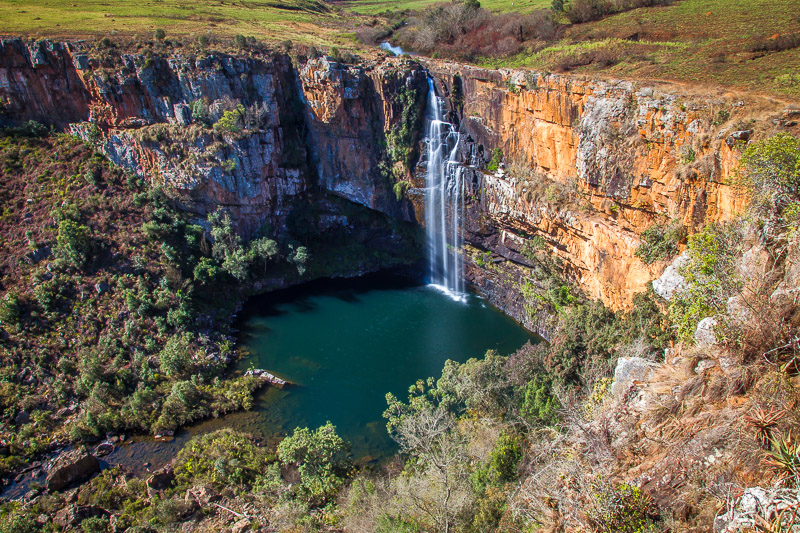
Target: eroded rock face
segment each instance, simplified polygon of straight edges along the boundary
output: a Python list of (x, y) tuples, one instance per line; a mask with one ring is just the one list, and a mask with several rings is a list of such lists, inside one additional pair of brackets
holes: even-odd
[(685, 278), (680, 273), (680, 269), (689, 262), (688, 254), (684, 252), (673, 261), (664, 271), (661, 276), (652, 283), (653, 289), (657, 294), (666, 300), (671, 300), (673, 295), (676, 291), (680, 290), (686, 286)]
[[(424, 222), (424, 160), (415, 177), (398, 175), (387, 156), (387, 132), (397, 125), (408, 105), (400, 95), (415, 90), (413, 116), (424, 113), (427, 70), (413, 61), (393, 58), (353, 66), (318, 57), (294, 65), (288, 55), (266, 53), (243, 58), (213, 52), (203, 56), (172, 49), (161, 58), (114, 52), (99, 53), (82, 44), (39, 43), (31, 46), (20, 40), (0, 41), (0, 98), (4, 103), (0, 124), (37, 120), (65, 127), (99, 146), (114, 162), (174, 193), (184, 208), (203, 217), (221, 205), (227, 207), (245, 238), (265, 225), (285, 233), (294, 214), (319, 204), (319, 196), (335, 196), (398, 220)], [(615, 309), (630, 308), (633, 296), (661, 273), (665, 264), (646, 265), (634, 256), (643, 229), (674, 217), (692, 231), (706, 223), (728, 219), (741, 210), (746, 200), (725, 184), (736, 166), (742, 137), (727, 144), (731, 134), (714, 125), (714, 110), (735, 106), (725, 97), (685, 96), (677, 87), (656, 88), (625, 81), (602, 81), (523, 71), (485, 69), (433, 61), (425, 65), (451, 106), (446, 119), (457, 124), (461, 133), (460, 161), (474, 165), (466, 170), (466, 242), (476, 250), (491, 252), (494, 270), (465, 257), (468, 279), (505, 311), (537, 330), (547, 330), (547, 319), (533, 318), (519, 299), (521, 274), (514, 266), (531, 267), (525, 252), (533, 237), (540, 237), (547, 252), (561, 262), (560, 272), (587, 295)], [(248, 125), (244, 131), (212, 131), (199, 111), (220, 115), (234, 101), (247, 109)], [(479, 170), (495, 148), (501, 149), (508, 167), (492, 174)], [(399, 200), (392, 189), (398, 179), (409, 179), (417, 186)], [(343, 207), (330, 216), (352, 226)], [(736, 116), (748, 117), (750, 101), (745, 103)], [(516, 165), (530, 170), (524, 177), (513, 169)], [(773, 104), (758, 101), (758, 113)]]
[[(295, 66), (287, 54), (268, 53), (241, 58), (212, 52), (201, 57), (175, 49), (154, 57), (113, 51), (102, 54), (84, 45), (43, 42), (28, 47), (21, 39), (0, 41), (0, 100), (5, 102), (0, 124), (18, 124), (31, 119), (66, 129), (101, 148), (113, 162), (177, 195), (185, 208), (202, 216), (222, 205), (229, 210), (241, 233), (247, 236), (266, 224), (283, 229), (293, 209), (321, 190), (400, 219), (412, 220), (411, 203), (398, 201), (393, 191), (394, 179), (379, 165), (386, 157), (385, 132), (398, 120), (403, 105), (394, 98), (401, 88), (418, 89), (424, 103), (426, 75), (418, 64), (397, 59), (377, 66), (352, 67), (322, 57)], [(229, 130), (210, 128), (210, 123), (239, 104), (243, 107), (245, 126)]]
[[(452, 94), (450, 120), (460, 121), (465, 161), (488, 160), (494, 148), (503, 150), (506, 172), (477, 173), (471, 183), (470, 202), (481, 221), (474, 220), (466, 241), (486, 250), (487, 234), (496, 233), (503, 245), (519, 253), (533, 235), (544, 239), (549, 250), (564, 263), (563, 273), (587, 294), (614, 309), (629, 308), (634, 294), (645, 290), (648, 283), (659, 276), (665, 264), (644, 265), (634, 254), (641, 241), (639, 234), (650, 225), (676, 218), (692, 232), (707, 223), (730, 219), (742, 210), (747, 200), (727, 184), (738, 163), (738, 145), (724, 142), (731, 134), (720, 131), (714, 120), (714, 110), (737, 107), (737, 113), (755, 113), (763, 104), (779, 110), (776, 104), (753, 100), (742, 105), (725, 97), (688, 96), (677, 87), (655, 88), (627, 81), (597, 80), (514, 70), (492, 70), (431, 60), (427, 65), (445, 96)], [(525, 177), (514, 171), (515, 165), (533, 170)], [(549, 199), (548, 189), (558, 190), (560, 198)], [(568, 198), (580, 196), (589, 200), (570, 204)], [(497, 247), (489, 250), (507, 256)]]
[(83, 482), (96, 473), (100, 471), (100, 465), (98, 460), (95, 456), (84, 450), (74, 450), (65, 453), (58, 457), (48, 473), (45, 483), (47, 490), (52, 491), (60, 491), (75, 483)]

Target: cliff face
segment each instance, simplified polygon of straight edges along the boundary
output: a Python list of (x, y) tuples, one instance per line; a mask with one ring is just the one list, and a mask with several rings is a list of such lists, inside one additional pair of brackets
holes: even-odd
[[(382, 64), (379, 69), (344, 66), (320, 57), (295, 66), (286, 54), (274, 54), (238, 57), (211, 53), (197, 56), (172, 50), (159, 56), (100, 51), (85, 46), (44, 42), (28, 45), (17, 39), (0, 42), (0, 98), (4, 102), (0, 121), (12, 124), (33, 120), (67, 129), (94, 143), (116, 163), (180, 196), (185, 207), (202, 215), (222, 204), (230, 210), (241, 232), (248, 235), (265, 223), (281, 229), (295, 204), (318, 192), (329, 193), (398, 218), (410, 219), (410, 210), (394, 197), (391, 179), (381, 172), (379, 163), (385, 156), (385, 132), (397, 119), (398, 107), (391, 98), (400, 86), (425, 86), (425, 74), (418, 65), (399, 61)], [(227, 112), (241, 123), (230, 129), (213, 129), (209, 126)]]
[[(170, 191), (187, 209), (202, 216), (222, 205), (231, 212), (240, 231), (247, 236), (267, 224), (278, 234), (290, 232), (293, 217), (314, 205), (326, 204), (325, 213), (313, 221), (315, 229), (357, 228), (338, 202), (321, 202), (320, 197), (338, 198), (397, 220), (424, 222), (423, 179), (419, 171), (408, 199), (397, 200), (393, 187), (399, 178), (387, 153), (387, 133), (409, 114), (400, 95), (406, 88), (427, 94), (426, 69), (408, 60), (390, 59), (355, 67), (320, 58), (295, 63), (285, 54), (230, 55), (211, 53), (196, 56), (176, 49), (147, 55), (44, 42), (29, 45), (19, 40), (0, 41), (0, 125), (35, 120), (71, 130), (102, 149), (114, 162)], [(727, 219), (744, 207), (744, 199), (726, 183), (734, 174), (741, 141), (746, 139), (754, 124), (745, 120), (775, 106), (761, 101), (738, 101), (730, 97), (689, 96), (628, 82), (596, 81), (510, 70), (490, 70), (434, 61), (426, 66), (451, 107), (448, 119), (460, 126), (462, 160), (466, 165), (466, 260), (468, 280), (498, 306), (533, 329), (546, 332), (546, 316), (533, 312), (519, 293), (535, 263), (530, 252), (533, 245), (557, 259), (556, 269), (591, 297), (621, 310), (659, 274), (664, 265), (646, 265), (634, 257), (641, 231), (653, 224), (676, 218), (691, 231), (705, 223)], [(499, 148), (504, 163), (495, 173), (480, 170)], [(228, 117), (236, 127), (219, 127)], [(420, 114), (426, 99), (417, 98)]]
[[(591, 298), (599, 299), (616, 310), (630, 307), (634, 293), (643, 291), (664, 265), (645, 265), (634, 256), (643, 229), (675, 218), (691, 232), (705, 224), (727, 219), (742, 210), (747, 199), (728, 184), (734, 175), (742, 142), (748, 140), (759, 114), (778, 111), (777, 104), (756, 99), (742, 101), (729, 95), (717, 97), (680, 94), (677, 87), (653, 88), (631, 82), (576, 79), (565, 76), (508, 70), (489, 70), (434, 61), (427, 66), (439, 82), (440, 93), (450, 98), (451, 120), (460, 122), (465, 161), (489, 160), (496, 148), (502, 151), (505, 167), (494, 173), (472, 172), (471, 217), (466, 241), (495, 254), (494, 272), (503, 271), (503, 258), (523, 265), (527, 262), (521, 253), (534, 235), (543, 238), (545, 247), (563, 262), (563, 272)], [(499, 276), (475, 265), (468, 269), (473, 282), (479, 285), (502, 284), (507, 272)]]

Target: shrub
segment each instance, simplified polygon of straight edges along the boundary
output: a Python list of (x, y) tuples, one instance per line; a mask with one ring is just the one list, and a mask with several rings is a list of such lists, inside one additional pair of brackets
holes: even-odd
[(517, 467), (523, 455), (521, 440), (518, 436), (504, 433), (499, 438), (489, 455), (489, 459), (483, 464), (477, 467), (469, 477), (474, 489), (478, 494), (482, 494), (489, 485), (498, 486), (508, 482), (514, 482), (517, 478)]
[(573, 24), (587, 22), (599, 19), (612, 14), (619, 13), (646, 6), (669, 5), (673, 0), (628, 0), (624, 1), (616, 0), (570, 0), (565, 10), (567, 17)]
[(55, 276), (49, 280), (43, 281), (36, 286), (33, 291), (33, 295), (38, 304), (45, 313), (54, 313), (58, 308), (61, 303), (66, 288), (62, 279), (58, 276)]
[(495, 172), (499, 167), (503, 159), (503, 151), (499, 148), (495, 148), (492, 152), (492, 156), (490, 161), (487, 165), (487, 170), (491, 172)]
[(160, 28), (155, 30), (154, 34), (154, 38), (159, 41), (163, 41), (166, 37), (166, 32), (162, 29)]
[(642, 492), (639, 488), (627, 483), (621, 483), (614, 486), (609, 486), (601, 481), (594, 486), (594, 504), (588, 515), (598, 531), (620, 533), (643, 533), (656, 531), (654, 520), (658, 518), (657, 507), (650, 497)]
[(735, 267), (736, 258), (740, 253), (739, 247), (742, 241), (741, 229), (737, 223), (711, 224), (690, 238), (688, 246), (688, 262), (680, 269), (686, 283), (685, 288), (676, 292), (669, 306), (669, 316), (675, 326), (678, 337), (686, 341), (692, 341), (697, 325), (703, 318), (726, 312), (727, 300), (741, 287), (741, 281), (736, 274)]
[(521, 393), (519, 410), (523, 418), (533, 423), (540, 423), (546, 425), (552, 425), (558, 421), (557, 412), (559, 405), (558, 401), (552, 394), (550, 383), (546, 378), (540, 375), (536, 375), (534, 379), (523, 386)]
[(800, 139), (787, 133), (780, 133), (768, 139), (752, 143), (743, 152), (740, 163), (744, 172), (740, 173), (738, 183), (746, 187), (751, 192), (753, 211), (762, 217), (774, 219), (778, 224), (778, 231), (788, 230), (794, 231), (800, 221), (800, 165)]
[(310, 258), (310, 255), (307, 248), (304, 246), (298, 246), (297, 248), (293, 248), (293, 250), (288, 260), (293, 264), (294, 264), (300, 276), (304, 275), (306, 271), (307, 267), (307, 263)]
[(635, 256), (639, 258), (644, 264), (651, 264), (659, 261), (671, 259), (678, 253), (680, 242), (685, 238), (686, 230), (677, 220), (669, 224), (665, 225), (655, 224), (646, 229), (641, 235), (642, 242), (635, 252)]
[(209, 483), (219, 488), (233, 486), (242, 488), (249, 487), (258, 481), (270, 463), (274, 461), (265, 450), (256, 446), (248, 435), (226, 428), (193, 439), (178, 453), (175, 469), (177, 481), (184, 484)]
[(16, 294), (9, 292), (0, 302), (0, 325), (4, 326), (9, 326), (16, 328), (20, 324), (21, 316), (21, 306), (19, 298)]
[(64, 219), (59, 223), (57, 239), (57, 251), (75, 267), (79, 269), (83, 268), (91, 248), (91, 244), (88, 228), (70, 219)]
[(191, 336), (188, 332), (183, 334), (171, 336), (159, 354), (159, 364), (161, 369), (166, 375), (179, 377), (184, 375), (191, 369), (193, 358), (193, 351), (191, 345)]
[(216, 132), (221, 133), (236, 133), (241, 131), (244, 125), (244, 121), (246, 110), (242, 104), (238, 104), (234, 109), (225, 111), (213, 127)]
[(396, 197), (397, 201), (401, 201), (404, 197), (411, 186), (410, 182), (406, 180), (402, 180), (395, 183), (393, 187), (393, 190)]
[(277, 452), (281, 462), (285, 465), (293, 465), (297, 467), (301, 478), (301, 495), (311, 502), (321, 503), (331, 498), (344, 483), (346, 473), (349, 466), (349, 461), (346, 457), (347, 444), (336, 434), (336, 429), (329, 421), (326, 424), (312, 431), (307, 428), (296, 428), (291, 436), (287, 437), (279, 444)]

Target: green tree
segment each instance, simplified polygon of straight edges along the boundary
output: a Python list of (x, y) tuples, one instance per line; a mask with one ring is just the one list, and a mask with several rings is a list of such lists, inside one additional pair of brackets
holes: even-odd
[(179, 377), (188, 373), (192, 366), (193, 362), (193, 352), (191, 344), (191, 334), (186, 333), (178, 335), (175, 335), (169, 338), (159, 355), (159, 365), (163, 373), (172, 377)]
[(265, 274), (268, 263), (278, 255), (278, 245), (276, 241), (263, 237), (250, 242), (248, 249), (248, 257), (251, 262), (255, 262), (259, 261), (263, 263)]
[(238, 104), (234, 109), (226, 111), (223, 114), (213, 127), (216, 132), (221, 133), (225, 132), (234, 133), (241, 131), (244, 126), (244, 121), (246, 110), (242, 104)]
[(740, 175), (739, 182), (750, 190), (752, 198), (752, 211), (765, 218), (770, 218), (779, 223), (778, 227), (779, 231), (786, 229), (795, 231), (800, 220), (800, 139), (787, 133), (780, 133), (768, 139), (752, 143), (744, 151), (740, 160), (743, 171)]
[(88, 228), (70, 219), (63, 219), (59, 224), (57, 238), (57, 251), (75, 267), (79, 269), (83, 268), (91, 249), (91, 244)]
[(669, 307), (669, 317), (676, 327), (678, 337), (686, 341), (692, 341), (698, 324), (703, 318), (726, 312), (728, 299), (741, 288), (741, 279), (736, 273), (736, 259), (740, 254), (743, 237), (741, 225), (734, 223), (710, 224), (690, 238), (688, 246), (688, 262), (679, 270), (685, 280), (685, 287), (674, 294)]
[(20, 322), (21, 316), (21, 307), (19, 297), (10, 291), (0, 302), (0, 325), (17, 328)]
[(289, 257), (289, 261), (294, 264), (300, 276), (303, 276), (307, 268), (307, 263), (310, 258), (309, 250), (304, 246), (297, 246), (296, 249), (293, 245), (289, 245), (292, 251)]
[(313, 431), (306, 428), (296, 428), (292, 435), (282, 440), (277, 449), (279, 459), (283, 464), (297, 466), (301, 479), (300, 494), (312, 503), (320, 504), (334, 496), (344, 483), (350, 462), (346, 455), (348, 446), (336, 432), (335, 426), (329, 422)]

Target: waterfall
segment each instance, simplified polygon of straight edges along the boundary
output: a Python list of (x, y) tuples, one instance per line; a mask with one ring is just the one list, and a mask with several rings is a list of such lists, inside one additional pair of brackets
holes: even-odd
[(426, 118), (428, 123), (427, 138), (427, 164), (425, 205), (426, 209), (425, 216), (427, 240), (429, 255), (429, 280), (431, 284), (445, 291), (454, 298), (463, 299), (465, 294), (462, 257), (463, 239), (461, 227), (464, 206), (462, 173), (463, 167), (457, 160), (459, 135), (452, 124), (443, 121), (442, 114), (443, 102), (437, 97), (433, 80), (428, 78), (429, 92), (427, 100)]

